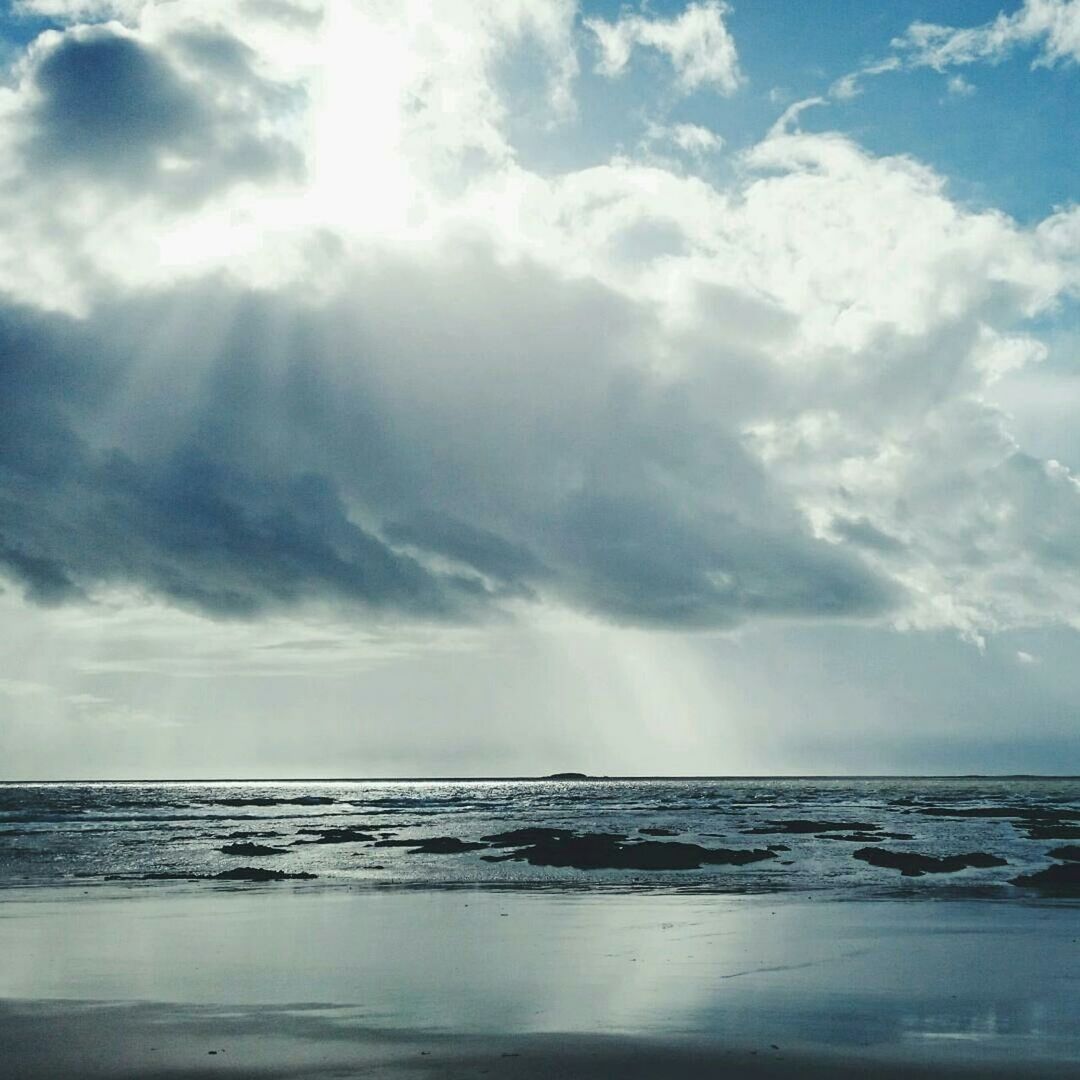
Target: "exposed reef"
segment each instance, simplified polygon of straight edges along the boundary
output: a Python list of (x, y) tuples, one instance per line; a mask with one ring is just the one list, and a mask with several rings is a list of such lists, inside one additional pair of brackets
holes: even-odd
[(235, 840), (255, 838), (275, 838), (280, 837), (284, 834), (274, 830), (240, 830), (229, 833), (216, 835), (210, 838), (217, 840)]
[(231, 844), (227, 844), (219, 849), (223, 854), (239, 856), (268, 856), (288, 853), (288, 849), (275, 847), (249, 842), (242, 842)]
[(1080, 824), (1059, 823), (1030, 825), (1025, 832), (1029, 839), (1038, 840), (1080, 840)]
[(296, 797), (286, 798), (255, 796), (224, 797), (215, 799), (205, 800), (203, 805), (211, 805), (237, 807), (249, 806), (262, 807), (285, 805), (307, 806), (326, 805), (337, 803), (336, 799), (326, 796), (305, 795)]
[(544, 827), (526, 827), (493, 834), (482, 836), (481, 840), (493, 846), (515, 846), (557, 841), (570, 838), (576, 834), (572, 830)]
[(911, 852), (898, 852), (880, 848), (866, 847), (853, 852), (853, 857), (874, 866), (899, 870), (903, 876), (921, 876), (928, 873), (954, 873), (969, 868), (987, 868), (1007, 865), (1007, 859), (981, 852), (972, 852), (953, 856), (937, 857)]
[(777, 858), (776, 852), (766, 849), (740, 850), (707, 848), (691, 843), (648, 841), (627, 842), (627, 838), (619, 834), (585, 834), (545, 839), (504, 855), (489, 855), (480, 857), (489, 862), (517, 860), (526, 861), (531, 865), (583, 869), (676, 870), (700, 869), (704, 865), (739, 865)]
[(463, 853), (487, 848), (487, 844), (483, 843), (464, 841), (455, 837), (441, 836), (437, 837), (404, 839), (386, 839), (375, 841), (372, 847), (399, 847), (408, 848), (408, 854), (452, 854)]
[(317, 878), (316, 874), (304, 871), (292, 873), (279, 870), (273, 870), (260, 867), (251, 867), (243, 866), (220, 872), (209, 877), (216, 880), (233, 880), (255, 882), (262, 882), (292, 880), (309, 880)]
[(1075, 861), (1080, 861), (1080, 845), (1064, 845), (1051, 850), (1047, 853), (1051, 857), (1060, 860), (1077, 862)]
[(928, 816), (948, 818), (1001, 819), (1009, 820), (1018, 829), (1023, 830), (1030, 840), (1069, 840), (1080, 839), (1080, 811), (1069, 807), (1009, 806), (946, 807), (931, 805), (911, 806), (912, 812)]
[(293, 845), (326, 844), (336, 844), (372, 841), (377, 838), (374, 834), (347, 827), (317, 828), (313, 827), (303, 827), (298, 829), (296, 833), (310, 835), (311, 839), (298, 839), (293, 841)]
[(873, 823), (845, 821), (821, 821), (798, 819), (789, 819), (771, 822), (762, 826), (741, 830), (746, 835), (803, 834), (811, 834), (831, 832), (858, 833), (870, 833), (881, 837), (881, 826)]
[(912, 806), (913, 811), (920, 814), (939, 817), (984, 818), (1002, 818), (1035, 821), (1073, 820), (1080, 816), (1076, 810), (1054, 807), (1002, 807), (988, 806), (966, 807), (945, 807), (933, 805)]
[(879, 841), (883, 839), (896, 840), (914, 840), (913, 834), (886, 832), (858, 832), (856, 833), (825, 833), (815, 834), (815, 839), (865, 843)]
[(271, 870), (266, 868), (242, 866), (212, 874), (203, 874), (181, 871), (154, 871), (136, 875), (110, 874), (104, 875), (104, 881), (171, 880), (198, 881), (229, 880), (255, 882), (262, 882), (292, 880), (314, 880), (318, 875), (307, 872), (298, 872), (292, 873), (280, 870)]
[(1044, 892), (1066, 895), (1080, 895), (1080, 862), (1067, 862), (1053, 865), (1041, 871), (1011, 879), (1012, 885), (1038, 889)]

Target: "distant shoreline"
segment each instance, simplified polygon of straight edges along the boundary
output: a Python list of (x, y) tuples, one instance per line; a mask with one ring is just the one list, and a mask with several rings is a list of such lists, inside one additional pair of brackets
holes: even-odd
[(226, 784), (287, 783), (308, 784), (331, 783), (471, 783), (494, 782), (556, 782), (567, 779), (603, 782), (658, 782), (662, 781), (725, 782), (804, 780), (810, 781), (995, 780), (1056, 781), (1080, 781), (1080, 774), (1006, 773), (924, 774), (837, 774), (723, 774), (615, 775), (585, 774), (569, 776), (565, 774), (488, 776), (381, 776), (359, 777), (346, 776), (306, 777), (181, 777), (159, 778), (133, 777), (102, 777), (47, 779), (36, 778), (2, 779), (0, 785), (36, 784), (41, 785), (88, 784)]

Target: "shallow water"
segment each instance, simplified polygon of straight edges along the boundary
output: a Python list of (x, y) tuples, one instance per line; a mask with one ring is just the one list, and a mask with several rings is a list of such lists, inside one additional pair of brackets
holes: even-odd
[[(10, 886), (68, 883), (86, 886), (117, 876), (136, 880), (149, 873), (212, 875), (244, 864), (316, 875), (318, 884), (649, 889), (825, 894), (832, 897), (943, 896), (1022, 897), (1030, 893), (1008, 883), (1012, 877), (1051, 865), (1047, 852), (1080, 835), (1080, 779), (857, 779), (705, 779), (550, 781), (526, 780), (0, 784), (0, 883)], [(384, 840), (448, 836), (474, 841), (496, 832), (528, 826), (550, 826), (585, 833), (619, 833), (642, 840), (641, 828), (667, 829), (673, 834), (649, 839), (737, 849), (774, 847), (774, 858), (742, 866), (708, 865), (692, 870), (622, 870), (535, 866), (523, 861), (489, 862), (482, 857), (514, 849), (484, 849), (456, 854), (413, 854), (405, 847), (376, 847), (372, 841), (310, 843), (320, 829), (352, 827)], [(978, 851), (1003, 857), (1008, 865), (910, 878), (851, 857), (864, 845), (939, 856)], [(845, 840), (814, 832), (786, 835), (776, 823), (791, 819), (866, 823), (913, 839)], [(285, 849), (283, 853), (258, 857), (223, 854), (223, 845), (247, 841)], [(1004, 816), (961, 816), (980, 807)], [(1038, 828), (1059, 835), (1039, 839), (1029, 835)]]
[(494, 1035), (551, 1033), (704, 1038), (771, 1051), (868, 1055), (909, 1062), (1056, 1062), (1055, 1076), (1075, 1075), (1080, 1062), (1079, 993), (1075, 908), (1052, 904), (833, 902), (797, 897), (743, 897), (422, 890), (402, 892), (294, 889), (187, 892), (168, 886), (151, 890), (12, 889), (0, 913), (0, 1012), (24, 1002), (39, 1013), (50, 1002), (69, 1011), (79, 1002), (168, 1004), (168, 1017), (255, 1017), (262, 1040), (291, 1031), (305, 1044), (352, 1038), (361, 1031)]

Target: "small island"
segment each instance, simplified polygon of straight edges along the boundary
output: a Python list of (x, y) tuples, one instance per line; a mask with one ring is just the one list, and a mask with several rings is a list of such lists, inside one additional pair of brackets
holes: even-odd
[(586, 780), (591, 778), (588, 774), (577, 772), (558, 772), (541, 777), (540, 779), (551, 780)]

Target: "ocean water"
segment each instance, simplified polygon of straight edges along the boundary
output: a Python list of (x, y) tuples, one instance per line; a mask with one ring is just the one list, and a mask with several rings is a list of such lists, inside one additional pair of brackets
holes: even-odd
[[(304, 887), (490, 887), (568, 890), (662, 890), (737, 893), (802, 893), (836, 898), (913, 897), (972, 897), (1021, 901), (1041, 894), (1010, 881), (1056, 864), (1050, 851), (1080, 842), (1080, 779), (1025, 778), (664, 779), (395, 781), (0, 783), (0, 886), (130, 884), (146, 889), (191, 881), (190, 888), (246, 887), (245, 881), (215, 880), (215, 875), (242, 867), (316, 875)], [(612, 834), (626, 839), (605, 842), (634, 857), (643, 843), (663, 859), (661, 844), (693, 844), (710, 849), (767, 852), (768, 857), (740, 865), (707, 863), (687, 870), (533, 865), (546, 860), (526, 843), (491, 842), (483, 838), (520, 828), (549, 828), (577, 836)], [(976, 852), (1006, 860), (1003, 865), (970, 866), (955, 872), (911, 875), (855, 857), (868, 848), (943, 857)], [(436, 836), (478, 845), (467, 850), (418, 852), (413, 848)], [(270, 854), (235, 854), (221, 849), (239, 843), (276, 849)]]

